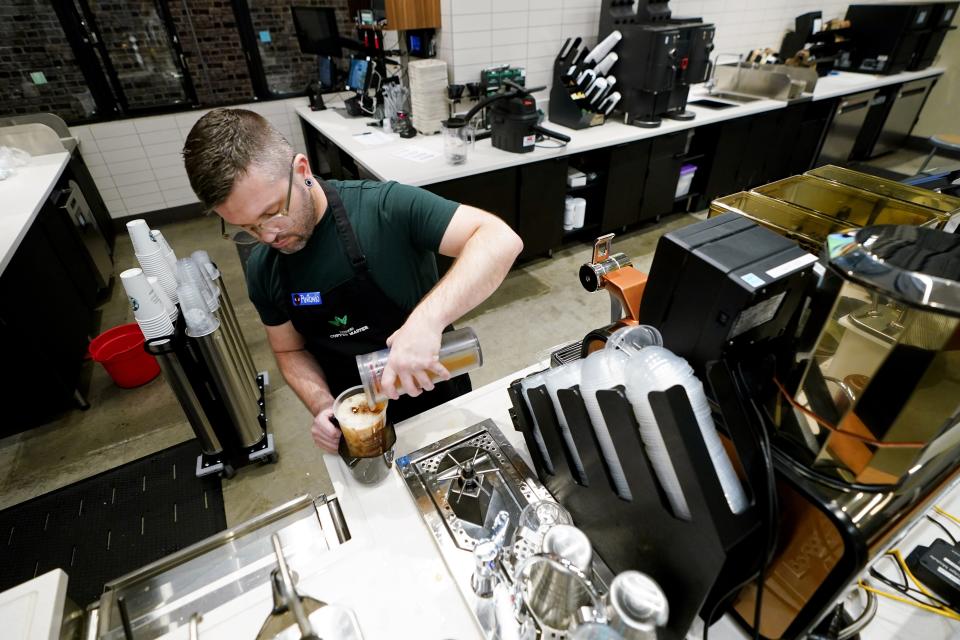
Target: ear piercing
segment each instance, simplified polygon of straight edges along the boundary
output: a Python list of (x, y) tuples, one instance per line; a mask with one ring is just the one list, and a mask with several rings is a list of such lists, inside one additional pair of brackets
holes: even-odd
[(308, 178), (304, 180), (307, 187), (312, 187), (313, 185), (313, 181), (310, 179)]

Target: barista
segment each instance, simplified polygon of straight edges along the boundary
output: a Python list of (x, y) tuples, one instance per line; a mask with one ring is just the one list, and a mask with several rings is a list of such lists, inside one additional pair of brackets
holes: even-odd
[[(468, 377), (452, 378), (438, 360), (441, 333), (457, 319), (483, 301), (499, 286), (523, 246), (519, 237), (496, 216), (470, 206), (457, 204), (421, 189), (391, 182), (355, 181), (322, 181), (313, 176), (306, 156), (295, 153), (284, 137), (259, 114), (239, 109), (216, 109), (203, 116), (193, 127), (184, 146), (184, 161), (192, 188), (204, 206), (216, 212), (227, 225), (225, 235), (246, 232), (259, 241), (245, 266), (249, 295), (260, 316), (282, 375), (314, 416), (312, 434), (317, 446), (334, 453), (341, 434), (331, 422), (333, 400), (342, 390), (360, 383), (354, 356), (390, 347), (392, 351), (381, 381), (391, 400), (389, 415), (397, 422), (469, 391)], [(457, 259), (442, 279), (438, 279), (434, 254), (438, 253)], [(407, 394), (398, 398), (396, 384)], [(429, 374), (442, 379), (435, 384)]]

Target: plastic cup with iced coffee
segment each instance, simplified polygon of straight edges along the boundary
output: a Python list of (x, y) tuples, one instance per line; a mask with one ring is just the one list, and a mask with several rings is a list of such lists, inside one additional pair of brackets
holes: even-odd
[(386, 400), (378, 401), (372, 408), (368, 403), (367, 397), (362, 386), (356, 386), (347, 389), (336, 398), (333, 405), (334, 416), (339, 426), (349, 455), (355, 458), (372, 458), (386, 453), (394, 443), (388, 442), (388, 435), (386, 410), (388, 404)]

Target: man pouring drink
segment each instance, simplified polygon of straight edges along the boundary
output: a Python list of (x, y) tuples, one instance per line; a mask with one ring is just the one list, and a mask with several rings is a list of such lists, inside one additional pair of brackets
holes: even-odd
[[(390, 420), (397, 422), (469, 391), (467, 376), (451, 377), (439, 358), (442, 335), (452, 323), (486, 299), (500, 284), (523, 246), (519, 237), (499, 218), (474, 207), (455, 203), (418, 188), (392, 182), (356, 181), (323, 181), (313, 176), (306, 156), (295, 152), (283, 136), (259, 114), (239, 109), (216, 109), (203, 116), (193, 127), (184, 145), (184, 159), (191, 186), (202, 203), (221, 217), (226, 237), (253, 237), (260, 244), (251, 252), (246, 269), (249, 294), (260, 316), (282, 375), (314, 417), (311, 433), (317, 445), (327, 451), (336, 452), (341, 434), (332, 421), (334, 399), (343, 391), (361, 383), (355, 356), (391, 348), (379, 379), (383, 395), (390, 399)], [(435, 252), (456, 259), (443, 278), (438, 278)]]

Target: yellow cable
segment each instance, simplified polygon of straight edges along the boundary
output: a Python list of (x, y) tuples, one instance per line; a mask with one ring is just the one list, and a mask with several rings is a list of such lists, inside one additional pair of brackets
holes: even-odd
[(912, 573), (898, 549), (895, 549), (891, 551), (898, 563), (911, 581), (916, 584), (916, 585), (923, 594), (931, 598), (940, 599), (927, 589)]
[(943, 516), (951, 520), (955, 524), (960, 525), (960, 519), (944, 510), (939, 506), (934, 506), (934, 511)]
[(954, 620), (960, 621), (960, 616), (953, 612), (926, 605), (904, 598), (895, 595), (885, 591), (874, 588), (868, 585), (861, 579), (858, 584), (862, 588), (877, 595), (905, 604)]

